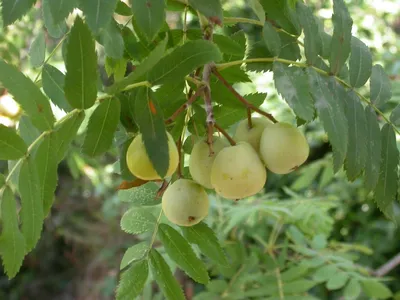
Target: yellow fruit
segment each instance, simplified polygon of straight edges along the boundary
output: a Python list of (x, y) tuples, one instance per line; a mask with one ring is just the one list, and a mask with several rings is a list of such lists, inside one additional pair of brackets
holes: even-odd
[(179, 179), (169, 186), (162, 197), (162, 208), (165, 215), (170, 222), (182, 226), (191, 226), (198, 223), (208, 215), (209, 205), (209, 200), (207, 194), (202, 186), (192, 180), (184, 179)]
[[(153, 166), (153, 165), (148, 156), (142, 139), (142, 135), (138, 134), (133, 140), (128, 148), (126, 158), (128, 168), (132, 174), (138, 178), (145, 180), (156, 180), (161, 178), (157, 173)], [(179, 156), (177, 148), (173, 139), (171, 135), (167, 132), (168, 139), (169, 159), (169, 167), (167, 171), (166, 177), (171, 176), (175, 171), (178, 165), (179, 160)]]
[(260, 145), (260, 155), (266, 166), (269, 170), (277, 174), (286, 174), (291, 172), (297, 168), (307, 160), (309, 153), (309, 146), (305, 137), (296, 127), (286, 123), (275, 123), (265, 129), (262, 135)]
[(194, 180), (206, 188), (213, 189), (210, 178), (211, 168), (213, 163), (216, 156), (221, 150), (229, 145), (225, 139), (218, 137), (214, 137), (212, 147), (215, 155), (209, 156), (209, 147), (205, 139), (203, 139), (197, 142), (194, 146), (191, 153), (189, 163), (189, 170), (191, 175)]
[(225, 148), (217, 155), (212, 166), (211, 173), (211, 182), (217, 193), (222, 196), (229, 199), (239, 199), (253, 195), (259, 192), (263, 187), (267, 178), (266, 170), (256, 151), (252, 147), (251, 145), (245, 142), (239, 142), (237, 145)]
[(265, 118), (252, 118), (252, 128), (248, 128), (248, 121), (247, 119), (240, 121), (238, 125), (233, 139), (238, 142), (243, 141), (249, 143), (258, 153), (260, 142), (261, 136), (263, 132), (266, 127), (273, 124), (271, 121)]

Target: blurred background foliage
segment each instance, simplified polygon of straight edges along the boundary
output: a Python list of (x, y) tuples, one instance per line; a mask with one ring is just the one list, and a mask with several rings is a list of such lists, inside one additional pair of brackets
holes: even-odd
[[(222, 269), (209, 262), (208, 267), (214, 279), (206, 289), (196, 285), (181, 273), (176, 273), (189, 299), (215, 299), (209, 295), (219, 294), (221, 299), (233, 299), (242, 293), (253, 291), (239, 299), (259, 299), (254, 291), (273, 280), (276, 266), (284, 272), (287, 267), (296, 265), (303, 270), (300, 276), (327, 282), (316, 287), (310, 286), (310, 293), (318, 299), (346, 299), (327, 283), (330, 278), (317, 278), (318, 274), (308, 271), (320, 263), (342, 262), (345, 269), (363, 274), (370, 274), (400, 252), (400, 229), (383, 217), (364, 188), (361, 179), (349, 184), (343, 171), (333, 175), (330, 147), (318, 121), (314, 121), (304, 129), (312, 149), (308, 163), (291, 175), (279, 176), (270, 173), (264, 194), (238, 203), (211, 196), (212, 206), (207, 222), (218, 234), (232, 262), (230, 268)], [(113, 150), (100, 159), (89, 159), (81, 154), (78, 140), (59, 169), (59, 184), (51, 216), (46, 219), (43, 235), (36, 249), (26, 258), (21, 272), (11, 281), (0, 274), (0, 299), (113, 299), (118, 280), (120, 260), (126, 249), (144, 237), (127, 235), (119, 229), (120, 218), (126, 207), (119, 199), (116, 189), (121, 181), (116, 162), (119, 151)], [(386, 109), (391, 109), (400, 102), (400, 6), (399, 0), (347, 0), (347, 5), (354, 21), (353, 33), (370, 47), (375, 61), (383, 65), (392, 80), (393, 96)], [(22, 69), (33, 80), (39, 71), (29, 67), (29, 46), (43, 27), (39, 0), (35, 9), (21, 20), (5, 29), (0, 29), (0, 56)], [(295, 123), (294, 115), (273, 88), (272, 74), (248, 73), (254, 82), (235, 85), (242, 93), (264, 92), (268, 94), (263, 107), (279, 120)], [(5, 90), (0, 90), (0, 122), (9, 125), (17, 124), (21, 113)], [(322, 21), (327, 31), (331, 30), (332, 1), (307, 0), (307, 4), (311, 6)], [(230, 16), (256, 18), (245, 0), (225, 0), (224, 7)], [(218, 33), (230, 34), (241, 30), (256, 40), (260, 30), (248, 23), (217, 29)], [(400, 291), (400, 266), (387, 274), (387, 285), (395, 293)], [(182, 15), (172, 11), (168, 15), (168, 23), (173, 28), (182, 28)], [(149, 283), (143, 293), (143, 299), (163, 299)], [(58, 50), (50, 61), (63, 71), (62, 51)], [(59, 41), (46, 35), (47, 52), (53, 51)], [(123, 25), (129, 18), (116, 15), (116, 20)], [(189, 28), (198, 26), (194, 20), (189, 16)], [(396, 204), (396, 217), (400, 224), (400, 207)], [(104, 52), (99, 46), (100, 61), (104, 61)], [(7, 170), (7, 165), (0, 161), (0, 171)], [(358, 299), (371, 299), (366, 295)], [(105, 78), (103, 66), (99, 66)], [(399, 293), (393, 297), (400, 299)], [(117, 135), (115, 145), (119, 144)]]

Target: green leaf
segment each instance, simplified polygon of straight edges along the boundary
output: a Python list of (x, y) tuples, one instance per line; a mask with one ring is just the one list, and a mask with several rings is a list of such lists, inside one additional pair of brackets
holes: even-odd
[(4, 27), (6, 27), (22, 17), (23, 16), (28, 12), (36, 1), (37, 0), (3, 0), (2, 3), (2, 18)]
[(309, 268), (305, 265), (298, 265), (291, 268), (286, 271), (281, 273), (281, 279), (283, 282), (287, 282), (292, 281), (301, 277), (303, 277), (309, 272)]
[(136, 121), (142, 134), (142, 138), (149, 158), (158, 174), (163, 178), (166, 174), (169, 167), (169, 156), (168, 139), (164, 122), (164, 118), (162, 114), (162, 111), (159, 106), (157, 99), (155, 99), (154, 94), (149, 88), (139, 88), (136, 96), (135, 109)]
[(338, 272), (338, 268), (334, 265), (330, 264), (323, 266), (316, 271), (313, 276), (313, 280), (319, 282), (323, 282), (327, 281)]
[(391, 98), (392, 94), (390, 78), (388, 76), (381, 65), (377, 64), (372, 67), (372, 72), (370, 80), (370, 99), (376, 106), (380, 106), (384, 104)]
[(357, 95), (356, 95), (354, 91), (350, 91), (347, 93), (346, 104), (347, 107), (346, 114), (348, 122), (348, 146), (345, 166), (348, 179), (351, 181), (355, 180), (361, 173), (363, 171), (367, 161), (367, 144), (372, 142), (367, 139), (367, 122), (364, 110)]
[(38, 175), (38, 171), (35, 162), (31, 156), (30, 158), (24, 160), (21, 167), (19, 177), (19, 193), (21, 197), (21, 210), (22, 232), (25, 238), (26, 244), (26, 250), (29, 251), (33, 249), (40, 237), (44, 219), (43, 206), (40, 183)]
[(265, 11), (268, 15), (268, 20), (275, 20), (278, 25), (290, 33), (296, 35), (300, 35), (301, 29), (297, 18), (296, 13), (293, 9), (289, 7), (287, 1), (283, 1), (281, 0), (277, 1), (265, 0), (260, 0), (260, 2)]
[(220, 2), (220, 0), (204, 0), (200, 1), (194, 0), (189, 0), (189, 5), (206, 17), (214, 23), (217, 24), (222, 25), (223, 19), (223, 15), (222, 6)]
[(396, 126), (400, 126), (400, 104), (398, 104), (392, 112), (390, 116), (390, 121)]
[(359, 296), (361, 292), (361, 286), (358, 280), (352, 277), (344, 289), (343, 294), (344, 298), (349, 300), (358, 299)]
[(326, 286), (328, 290), (335, 290), (343, 288), (343, 287), (347, 282), (349, 278), (349, 275), (346, 273), (342, 272), (338, 272), (335, 274), (327, 281)]
[(1, 135), (0, 144), (0, 160), (15, 160), (21, 158), (27, 152), (27, 147), (25, 143), (21, 137), (12, 129), (1, 124), (0, 125), (0, 137)]
[(30, 62), (32, 67), (35, 68), (40, 67), (43, 63), (45, 59), (46, 47), (44, 32), (41, 30), (35, 38), (32, 43), (29, 49)]
[[(267, 57), (271, 57), (273, 56), (268, 49), (265, 44), (264, 41), (250, 41), (247, 45), (246, 52), (246, 57), (247, 59), (258, 58)], [(272, 69), (272, 62), (258, 62), (256, 63), (247, 63), (246, 66), (246, 70), (249, 71), (262, 72), (266, 72)]]
[(132, 11), (137, 25), (142, 33), (144, 34), (148, 41), (153, 41), (157, 34), (163, 26), (165, 19), (165, 0), (137, 0), (132, 2)]
[(74, 24), (71, 30), (67, 45), (66, 64), (67, 73), (66, 73), (64, 90), (65, 92), (65, 96), (73, 108), (86, 109), (93, 105), (97, 96), (97, 56), (95, 50), (95, 43), (89, 29), (80, 17), (76, 17)]
[(120, 266), (120, 270), (124, 269), (126, 267), (131, 264), (131, 263), (142, 259), (147, 252), (149, 251), (149, 247), (148, 242), (141, 242), (127, 249), (121, 261)]
[[(63, 2), (61, 1), (55, 0), (57, 1), (51, 0), (42, 0), (42, 12), (45, 28), (46, 26), (47, 31), (51, 37), (57, 39), (64, 35), (67, 31), (67, 27), (66, 23), (63, 19), (57, 22), (55, 20), (52, 14), (51, 9), (51, 5), (53, 5), (57, 2)], [(72, 1), (68, 1), (68, 3), (74, 2)]]
[(153, 215), (149, 211), (144, 208), (133, 207), (125, 213), (121, 219), (120, 225), (122, 230), (128, 233), (133, 234), (139, 234), (154, 230), (157, 221)]
[(135, 89), (130, 92), (117, 94), (117, 96), (120, 101), (121, 107), (120, 122), (126, 130), (128, 132), (135, 132), (135, 134), (138, 130), (138, 127), (134, 119), (135, 119), (134, 112), (134, 107), (136, 99), (137, 90)]
[(129, 203), (133, 205), (140, 206), (151, 206), (160, 204), (161, 200), (160, 198), (157, 198), (157, 193), (159, 188), (154, 182), (150, 182), (138, 187), (127, 190), (119, 190), (118, 195), (120, 201)]
[(149, 257), (150, 257), (150, 261), (153, 275), (155, 279), (167, 300), (184, 300), (186, 299), (179, 284), (176, 279), (173, 275), (169, 267), (161, 255), (155, 249), (151, 249)]
[(212, 61), (218, 62), (222, 59), (222, 55), (216, 45), (208, 41), (202, 40), (188, 41), (183, 45), (175, 49), (169, 54), (161, 59), (152, 69), (149, 74), (148, 80), (153, 84), (170, 83), (174, 83), (190, 73), (196, 68)]
[(144, 287), (148, 277), (148, 260), (141, 260), (141, 261), (134, 263), (129, 269), (122, 273), (119, 284), (117, 288), (116, 295), (116, 300), (129, 300), (136, 299), (136, 297), (140, 295)]
[(346, 61), (350, 54), (351, 46), (351, 37), (352, 39), (351, 31), (353, 22), (346, 6), (343, 0), (333, 0), (333, 10), (332, 21), (334, 28), (333, 34), (331, 42), (331, 50), (329, 59), (330, 67), (331, 72), (335, 75), (339, 73)]
[(389, 288), (382, 283), (376, 280), (372, 279), (361, 280), (362, 289), (367, 296), (372, 297), (378, 299), (386, 299), (392, 296), (392, 293)]
[(214, 34), (213, 37), (213, 41), (219, 48), (222, 53), (239, 56), (243, 54), (243, 50), (240, 44), (237, 42), (231, 37), (223, 35), (218, 34)]
[(6, 179), (4, 175), (0, 173), (0, 188), (2, 188), (5, 183), (5, 179)]
[(379, 125), (375, 111), (371, 107), (367, 106), (365, 109), (366, 122), (367, 126), (367, 133), (366, 138), (368, 142), (366, 146), (367, 155), (365, 169), (365, 187), (368, 192), (374, 190), (379, 178), (381, 161), (381, 152), (382, 146), (381, 137), (381, 133)]
[(116, 8), (117, 0), (80, 0), (80, 6), (82, 10), (86, 17), (86, 21), (89, 27), (94, 34), (96, 34), (102, 29), (107, 27), (111, 21), (115, 8)]
[(260, 0), (250, 0), (247, 4), (251, 7), (253, 11), (259, 19), (261, 22), (265, 22), (265, 12), (262, 6), (259, 1)]
[(279, 34), (277, 32), (273, 26), (269, 22), (265, 22), (262, 30), (263, 36), (264, 41), (267, 47), (274, 56), (278, 56), (280, 52), (281, 48), (281, 42)]
[(43, 90), (52, 101), (56, 105), (60, 108), (67, 112), (71, 111), (71, 107), (68, 103), (66, 99), (65, 100), (64, 87), (65, 75), (60, 71), (56, 68), (48, 64), (44, 64), (42, 72), (42, 80)]
[(132, 14), (131, 8), (124, 2), (120, 1), (118, 1), (117, 4), (115, 11), (115, 13), (124, 16), (131, 16)]
[[(224, 128), (226, 128), (236, 123), (244, 118), (244, 109), (242, 106), (241, 108), (235, 107), (227, 107), (221, 106), (223, 107), (218, 107), (214, 108), (214, 116), (217, 123)], [(205, 118), (200, 118), (202, 126), (204, 123), (205, 125)]]
[(168, 225), (164, 224), (159, 224), (158, 235), (164, 247), (166, 252), (172, 260), (194, 280), (199, 283), (206, 284), (209, 282), (209, 277), (206, 268), (204, 264), (196, 255), (193, 251), (189, 243), (174, 229)]
[(356, 88), (361, 87), (366, 83), (371, 74), (372, 66), (372, 56), (370, 51), (368, 47), (360, 40), (355, 37), (352, 37), (351, 44), (351, 54), (349, 62), (350, 82), (351, 85)]
[(375, 188), (375, 200), (379, 209), (389, 218), (393, 220), (394, 219), (393, 212), (393, 202), (395, 201), (396, 197), (398, 181), (398, 171), (399, 154), (396, 143), (396, 136), (394, 130), (389, 124), (385, 124), (381, 131), (382, 139), (382, 153), (379, 179)]
[(28, 116), (22, 115), (19, 121), (18, 128), (18, 132), (21, 137), (27, 145), (29, 145), (42, 133), (35, 127), (34, 127)]
[(10, 187), (5, 186), (0, 196), (2, 223), (2, 232), (0, 238), (0, 252), (2, 259), (5, 272), (10, 279), (14, 277), (18, 272), (24, 259), (26, 246), (24, 237), (19, 229), (16, 202)]
[(50, 11), (52, 15), (55, 24), (58, 24), (64, 20), (73, 10), (77, 5), (78, 7), (78, 0), (47, 0), (49, 3), (50, 7)]
[(103, 100), (90, 117), (87, 130), (82, 148), (82, 151), (86, 154), (92, 156), (96, 156), (101, 154), (107, 151), (111, 147), (114, 135), (118, 125), (120, 116), (120, 101), (116, 98), (109, 98), (104, 100)]
[[(122, 37), (121, 31), (117, 23), (113, 19), (101, 32), (101, 39), (105, 50), (105, 54), (109, 57), (116, 59), (122, 58), (124, 53), (124, 41)], [(125, 67), (124, 72), (125, 74)]]
[[(306, 292), (316, 285), (317, 283), (313, 281), (304, 279), (300, 279), (295, 281), (284, 284), (283, 289), (284, 293), (287, 294), (293, 294), (302, 293)], [(276, 293), (277, 295), (279, 294), (277, 293)]]
[(274, 78), (275, 86), (279, 94), (281, 94), (297, 116), (306, 121), (311, 121), (314, 117), (314, 110), (313, 99), (310, 94), (307, 76), (302, 70), (296, 67), (289, 67), (278, 62), (274, 62), (273, 65)]
[(4, 60), (0, 59), (0, 81), (4, 87), (14, 96), (14, 100), (19, 103), (24, 111), (31, 119), (34, 126), (41, 130), (48, 130), (53, 127), (54, 117), (49, 102), (36, 85), (16, 68), (12, 65), (7, 64)]

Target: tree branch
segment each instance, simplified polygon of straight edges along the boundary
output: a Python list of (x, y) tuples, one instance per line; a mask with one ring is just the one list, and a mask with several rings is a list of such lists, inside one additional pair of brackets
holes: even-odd
[(394, 269), (399, 265), (400, 265), (400, 253), (399, 253), (387, 262), (381, 266), (376, 270), (373, 273), (375, 276), (380, 277), (384, 276)]

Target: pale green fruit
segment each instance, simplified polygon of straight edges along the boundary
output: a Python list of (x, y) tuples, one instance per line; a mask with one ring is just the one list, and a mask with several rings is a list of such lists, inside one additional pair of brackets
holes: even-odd
[(214, 153), (211, 157), (209, 154), (209, 147), (205, 139), (203, 139), (197, 142), (194, 146), (191, 153), (189, 163), (189, 170), (192, 177), (195, 181), (207, 188), (211, 189), (213, 188), (210, 177), (212, 165), (216, 156), (221, 150), (229, 145), (224, 138), (217, 137), (213, 137), (213, 144), (212, 146)]
[(208, 215), (209, 203), (208, 195), (202, 186), (192, 180), (184, 179), (179, 179), (169, 186), (162, 197), (162, 208), (165, 215), (170, 222), (182, 226), (191, 226), (198, 223)]
[[(133, 140), (128, 148), (126, 158), (128, 168), (132, 174), (138, 178), (145, 180), (156, 180), (161, 178), (156, 171), (153, 166), (153, 165), (148, 156), (142, 139), (142, 135), (138, 134)], [(169, 167), (167, 173), (165, 177), (169, 177), (174, 173), (177, 168), (179, 160), (179, 156), (177, 148), (175, 143), (171, 135), (167, 132), (168, 139), (169, 159)]]
[(217, 193), (222, 196), (229, 199), (238, 199), (247, 197), (255, 194), (262, 190), (267, 178), (266, 170), (256, 151), (252, 147), (251, 145), (245, 142), (239, 142), (237, 145), (224, 148), (216, 157), (212, 166), (211, 173), (211, 182)]
[(238, 125), (233, 139), (238, 142), (243, 141), (249, 143), (257, 152), (259, 151), (261, 135), (266, 127), (273, 124), (271, 121), (265, 118), (252, 118), (252, 128), (248, 128), (248, 119), (241, 120)]
[(296, 127), (286, 123), (275, 123), (265, 129), (262, 135), (260, 145), (260, 155), (266, 166), (269, 170), (277, 174), (286, 174), (291, 172), (296, 169), (307, 160), (309, 153), (309, 146), (305, 137)]

